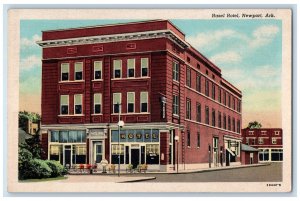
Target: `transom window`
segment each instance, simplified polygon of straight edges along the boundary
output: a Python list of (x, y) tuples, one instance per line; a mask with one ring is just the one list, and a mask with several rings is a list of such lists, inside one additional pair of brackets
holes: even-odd
[(69, 106), (69, 95), (61, 95), (60, 98), (60, 105), (61, 111), (60, 109), (60, 114), (68, 114), (69, 112), (69, 108), (68, 110)]
[(135, 59), (128, 59), (127, 62), (127, 67), (128, 71), (127, 73), (127, 77), (135, 77)]
[(148, 92), (141, 92), (140, 97), (141, 111), (142, 112), (148, 112)]
[(83, 62), (75, 62), (75, 80), (83, 80)]
[(82, 114), (82, 94), (77, 94), (75, 95), (74, 96), (74, 100), (75, 98), (74, 102), (75, 106), (74, 104), (75, 108), (74, 106), (75, 110), (75, 114)]
[(149, 61), (149, 59), (147, 58), (141, 58), (141, 76), (144, 77), (148, 76)]
[(133, 113), (135, 109), (135, 92), (127, 92), (127, 112), (129, 113)]
[(122, 60), (115, 60), (113, 61), (114, 71), (114, 78), (121, 78), (122, 76)]
[(98, 93), (94, 94), (94, 113), (96, 114), (100, 114), (102, 111), (101, 112), (102, 108), (101, 109), (102, 101), (102, 95), (101, 93)]
[[(121, 102), (122, 104), (121, 99), (121, 93), (113, 93), (113, 113), (117, 113), (121, 112)], [(119, 106), (120, 103), (120, 108)]]
[(68, 81), (69, 79), (69, 63), (61, 63), (61, 81)]
[(94, 61), (94, 78), (95, 80), (100, 79), (102, 79), (102, 61)]

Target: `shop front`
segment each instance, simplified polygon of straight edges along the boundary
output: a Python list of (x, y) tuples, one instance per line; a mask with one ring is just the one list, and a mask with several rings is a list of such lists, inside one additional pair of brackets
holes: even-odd
[(224, 140), (225, 150), (224, 148), (225, 156), (225, 162), (226, 166), (234, 165), (238, 163), (239, 165), (240, 163), (240, 148), (241, 140), (238, 139), (225, 137)]
[(112, 130), (111, 133), (110, 156), (110, 160), (112, 164), (119, 164), (119, 154), (120, 156), (120, 160), (121, 168), (124, 169), (128, 164), (132, 164), (134, 169), (140, 164), (147, 164), (150, 169), (159, 169), (160, 159), (160, 137), (158, 129), (130, 129), (126, 130), (122, 129), (120, 132), (120, 139), (118, 130)]

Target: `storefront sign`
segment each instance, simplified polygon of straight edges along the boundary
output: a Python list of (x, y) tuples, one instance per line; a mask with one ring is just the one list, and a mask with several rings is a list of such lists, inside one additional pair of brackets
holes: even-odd
[(105, 134), (103, 129), (89, 129), (89, 133), (90, 137), (103, 138), (107, 138), (107, 135)]

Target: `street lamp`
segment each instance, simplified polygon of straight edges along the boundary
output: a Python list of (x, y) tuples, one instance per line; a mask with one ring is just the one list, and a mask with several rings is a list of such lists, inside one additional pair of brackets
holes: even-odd
[(179, 140), (179, 136), (175, 136), (175, 138), (174, 138), (176, 142), (177, 149), (176, 153), (177, 151), (177, 174), (179, 170), (178, 171), (179, 161), (178, 155), (179, 156), (178, 152), (179, 154), (178, 149), (179, 149), (178, 144)]
[(121, 121), (120, 116), (121, 112), (120, 114), (121, 110), (121, 105), (122, 104), (118, 103), (118, 177), (120, 177), (120, 150), (121, 152), (120, 145), (120, 128), (124, 126), (124, 121)]

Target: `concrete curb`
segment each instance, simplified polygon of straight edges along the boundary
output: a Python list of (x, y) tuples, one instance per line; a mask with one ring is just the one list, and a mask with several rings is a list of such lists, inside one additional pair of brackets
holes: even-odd
[(126, 181), (118, 182), (116, 183), (125, 183), (136, 182), (140, 182), (144, 181), (153, 180), (157, 178), (155, 177), (149, 177), (147, 178), (139, 179), (135, 179)]

